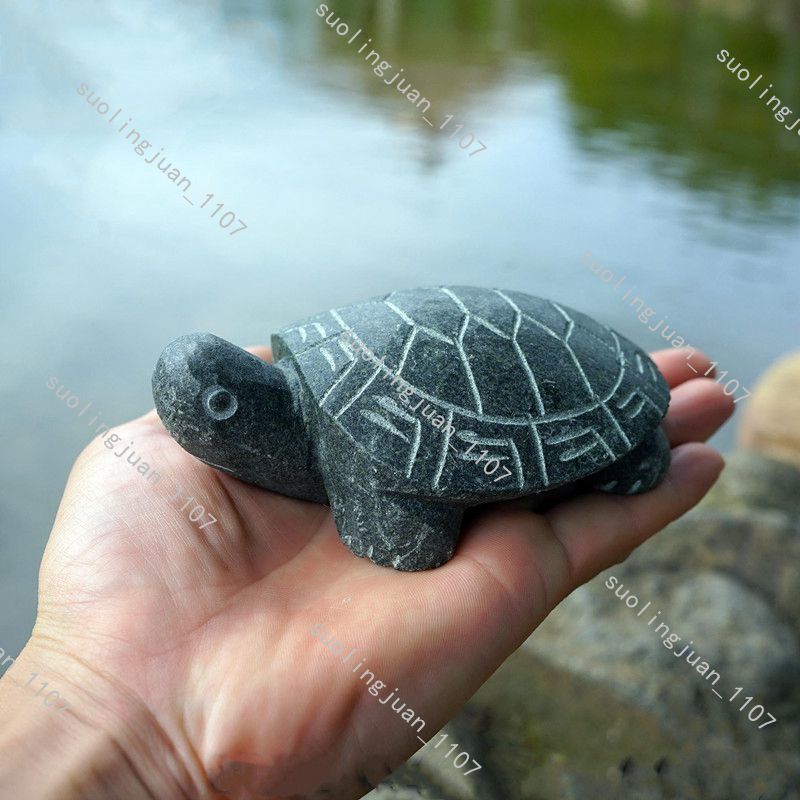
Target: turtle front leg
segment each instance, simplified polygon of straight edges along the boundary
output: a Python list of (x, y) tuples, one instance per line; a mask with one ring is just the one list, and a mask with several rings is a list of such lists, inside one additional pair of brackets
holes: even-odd
[(662, 429), (658, 427), (626, 456), (587, 478), (586, 483), (591, 489), (616, 494), (636, 494), (649, 491), (659, 484), (669, 467), (671, 459), (670, 445)]
[(328, 493), (340, 539), (355, 555), (368, 558), (376, 564), (404, 571), (417, 571), (435, 568), (447, 562), (452, 556), (458, 540), (464, 508), (453, 505), (422, 500), (366, 487), (334, 478), (328, 485)]

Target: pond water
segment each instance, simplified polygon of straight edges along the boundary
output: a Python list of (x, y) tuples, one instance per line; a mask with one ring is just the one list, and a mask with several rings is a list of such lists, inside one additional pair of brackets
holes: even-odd
[[(150, 372), (163, 345), (181, 333), (206, 329), (240, 344), (267, 342), (271, 331), (314, 312), (398, 288), (437, 283), (494, 285), (548, 296), (600, 318), (650, 350), (664, 345), (657, 322), (706, 351), (743, 387), (751, 388), (762, 369), (798, 344), (800, 140), (716, 55), (723, 48), (800, 113), (800, 19), (776, 2), (757, 13), (741, 2), (725, 8), (643, 1), (515, 0), (351, 0), (327, 3), (346, 36), (329, 27), (314, 2), (64, 2), (31, 0), (0, 5), (0, 143), (2, 179), (2, 330), (4, 346), (0, 540), (0, 644), (8, 653), (21, 648), (33, 622), (37, 567), (70, 465), (91, 435), (87, 427), (46, 385), (51, 377), (113, 424), (150, 408)], [(358, 49), (367, 39), (388, 65), (380, 76)], [(644, 324), (623, 294), (630, 287), (650, 311)], [(399, 72), (427, 104), (387, 84)], [(587, 268), (586, 252), (615, 277), (607, 282)], [(731, 424), (715, 440), (724, 449), (734, 442)]]

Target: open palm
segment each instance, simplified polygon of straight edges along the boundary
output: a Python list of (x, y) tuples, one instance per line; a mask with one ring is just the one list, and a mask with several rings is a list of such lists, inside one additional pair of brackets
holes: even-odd
[[(654, 491), (633, 498), (594, 494), (570, 500), (541, 515), (507, 504), (484, 511), (467, 524), (453, 560), (434, 571), (401, 573), (355, 557), (340, 543), (329, 509), (252, 487), (216, 471), (187, 454), (169, 437), (154, 412), (114, 429), (121, 439), (161, 474), (161, 481), (150, 481), (96, 440), (85, 450), (74, 467), (42, 565), (39, 616), (32, 640), (66, 664), (72, 660), (98, 679), (91, 692), (113, 709), (133, 705), (144, 709), (166, 753), (164, 763), (191, 797), (361, 797), (421, 746), (418, 735), (429, 740), (566, 594), (628, 553), (697, 502), (711, 486), (723, 463), (713, 449), (701, 444), (731, 413), (732, 402), (712, 380), (697, 378), (687, 364), (685, 351), (669, 350), (653, 355), (672, 388), (672, 405), (664, 426), (674, 448), (672, 465), (664, 482)], [(392, 691), (426, 724), (421, 732), (379, 701)], [(346, 664), (320, 642), (333, 637), (358, 653)], [(376, 698), (359, 677), (366, 668), (387, 685)], [(191, 521), (187, 513), (197, 503), (208, 511), (202, 521)], [(69, 712), (81, 714), (80, 690)], [(694, 355), (694, 365), (705, 370), (709, 362)]]

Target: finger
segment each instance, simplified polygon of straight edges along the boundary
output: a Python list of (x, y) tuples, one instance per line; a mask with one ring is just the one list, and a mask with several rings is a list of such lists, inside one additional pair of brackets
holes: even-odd
[(623, 560), (633, 549), (693, 507), (713, 485), (724, 465), (722, 457), (708, 445), (693, 443), (680, 446), (673, 451), (671, 465), (662, 483), (653, 490), (637, 496), (617, 496), (595, 493), (574, 499), (550, 510), (544, 515), (564, 550), (569, 565), (568, 593), (604, 569)]
[(721, 385), (710, 380), (694, 379), (684, 383), (672, 391), (669, 412), (661, 425), (672, 447), (692, 441), (705, 441), (712, 435), (730, 418), (735, 408), (733, 398), (725, 393)]
[(272, 363), (272, 351), (270, 347), (263, 345), (252, 345), (244, 348), (249, 352), (268, 362)]
[(674, 349), (670, 348), (651, 353), (651, 357), (664, 377), (668, 385), (673, 388), (690, 379), (703, 376), (711, 377), (715, 376), (715, 369), (710, 367), (712, 363), (704, 353), (688, 348)]

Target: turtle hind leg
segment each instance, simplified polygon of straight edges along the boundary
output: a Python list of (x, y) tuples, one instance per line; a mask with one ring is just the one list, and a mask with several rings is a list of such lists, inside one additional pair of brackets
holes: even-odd
[(594, 490), (616, 494), (637, 494), (651, 490), (660, 482), (669, 467), (671, 458), (670, 445), (660, 425), (636, 447), (625, 456), (602, 470), (586, 478), (587, 485)]
[(393, 494), (350, 483), (346, 486), (328, 486), (328, 492), (340, 539), (357, 556), (368, 558), (376, 564), (404, 571), (417, 571), (435, 568), (445, 563), (452, 557), (459, 535), (463, 513), (462, 507), (416, 499), (408, 496)]

